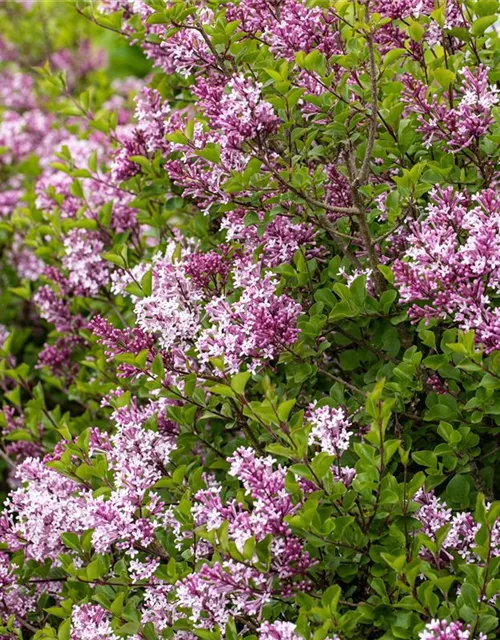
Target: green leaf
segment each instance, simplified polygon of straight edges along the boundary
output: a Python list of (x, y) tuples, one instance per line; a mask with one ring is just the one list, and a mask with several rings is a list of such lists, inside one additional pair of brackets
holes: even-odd
[(281, 422), (285, 423), (288, 419), (290, 413), (292, 409), (296, 404), (296, 400), (297, 399), (293, 398), (280, 403), (277, 410), (278, 416)]
[(434, 70), (434, 76), (443, 89), (447, 89), (455, 82), (456, 76), (454, 72), (448, 69), (444, 68), (439, 68)]
[(243, 395), (245, 391), (246, 386), (248, 382), (251, 377), (251, 373), (247, 372), (242, 372), (237, 374), (232, 378), (230, 383), (231, 385), (231, 389), (239, 395)]
[(224, 384), (220, 384), (219, 383), (212, 385), (210, 388), (210, 392), (220, 396), (235, 397), (235, 395), (233, 389), (229, 386)]
[(461, 474), (453, 476), (448, 485), (446, 491), (446, 496), (449, 501), (461, 505), (467, 503), (471, 487), (465, 476)]
[(205, 159), (215, 164), (220, 164), (221, 159), (220, 154), (220, 145), (213, 143), (207, 143), (207, 145), (202, 149), (196, 151), (196, 155)]
[(60, 627), (59, 625), (57, 636), (58, 640), (70, 640), (70, 633), (71, 621), (68, 617), (68, 619), (61, 623)]
[(409, 28), (409, 32), (412, 39), (417, 42), (421, 41), (425, 33), (425, 29), (423, 25), (416, 21), (412, 21)]
[(497, 21), (497, 15), (491, 15), (489, 16), (484, 16), (479, 18), (472, 23), (471, 30), (474, 36), (478, 37), (483, 35), (485, 31)]
[(437, 457), (435, 453), (431, 451), (420, 451), (418, 452), (413, 452), (412, 457), (414, 461), (423, 466), (430, 468), (436, 467), (437, 463)]
[(110, 610), (114, 615), (119, 617), (121, 614), (123, 609), (123, 605), (126, 594), (125, 592), (120, 592), (115, 598), (110, 606)]

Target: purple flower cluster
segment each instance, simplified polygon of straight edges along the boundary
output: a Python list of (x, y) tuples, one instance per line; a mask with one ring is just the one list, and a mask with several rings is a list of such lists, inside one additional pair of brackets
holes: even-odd
[(261, 139), (266, 138), (275, 131), (280, 121), (275, 114), (272, 106), (262, 98), (260, 85), (241, 74), (232, 78), (227, 84), (228, 92), (224, 91), (224, 86), (220, 83), (198, 85), (197, 92), (200, 98), (200, 105), (204, 110), (209, 120), (211, 128), (220, 131), (219, 141), (222, 146), (232, 149), (239, 149), (246, 140)]
[[(452, 622), (445, 620), (432, 619), (419, 634), (419, 640), (467, 640), (471, 639), (471, 629), (470, 625), (465, 625), (460, 621)], [(486, 640), (487, 636), (483, 633), (479, 633), (478, 640)]]
[[(159, 431), (144, 428), (145, 421), (154, 416), (158, 416), (158, 423), (163, 424), (162, 417), (165, 411), (165, 402), (159, 401), (140, 408), (134, 403), (115, 411), (113, 415), (117, 429), (110, 440), (97, 432), (91, 432), (89, 455), (106, 455), (109, 467), (113, 475), (113, 488), (105, 500), (103, 495), (96, 497), (87, 488), (49, 468), (46, 464), (59, 458), (63, 449), (43, 461), (29, 458), (18, 467), (17, 476), (22, 486), (12, 492), (5, 505), (3, 523), (0, 527), (0, 540), (8, 542), (10, 550), (23, 549), (26, 557), (41, 561), (48, 557), (56, 563), (59, 555), (65, 548), (60, 534), (67, 532), (80, 534), (93, 528), (92, 542), (97, 552), (106, 552), (114, 545), (134, 556), (134, 547), (138, 545), (146, 547), (153, 542), (155, 529), (159, 526), (158, 518), (165, 508), (158, 496), (150, 490), (161, 477), (171, 451), (175, 448), (176, 434), (165, 422), (166, 429)], [(136, 571), (142, 570), (138, 564)], [(141, 515), (136, 515), (139, 508)]]
[(65, 549), (60, 537), (66, 530), (81, 534), (86, 528), (81, 516), (85, 503), (85, 497), (76, 495), (78, 487), (77, 483), (48, 468), (39, 460), (29, 458), (18, 467), (17, 476), (23, 486), (11, 493), (4, 507), (4, 517), (8, 525), (5, 532), (0, 526), (0, 540), (9, 542), (9, 549), (23, 549), (26, 557), (43, 562), (47, 557), (56, 562), (59, 555)]
[(97, 233), (92, 233), (82, 229), (72, 229), (64, 240), (65, 255), (62, 260), (62, 266), (69, 271), (68, 281), (75, 294), (93, 296), (97, 294), (100, 288), (106, 285), (109, 281), (109, 264), (100, 256), (104, 249), (104, 244)]
[[(460, 512), (453, 514), (452, 510), (440, 499), (434, 496), (433, 492), (428, 493), (421, 489), (413, 499), (421, 505), (415, 515), (421, 526), (421, 532), (435, 540), (437, 531), (448, 524), (449, 528), (442, 544), (440, 558), (432, 558), (437, 562), (448, 562), (453, 559), (453, 554), (456, 554), (471, 564), (478, 562), (478, 557), (475, 551), (476, 543), (476, 534), (480, 531), (480, 526), (469, 512)], [(492, 528), (490, 544), (492, 557), (500, 556), (500, 521), (496, 521)], [(422, 550), (423, 557), (434, 557), (426, 550)]]
[(456, 107), (450, 109), (450, 105), (434, 96), (429, 104), (428, 98), (429, 88), (408, 74), (402, 78), (405, 85), (403, 96), (406, 106), (405, 115), (417, 114), (419, 125), (418, 130), (423, 133), (425, 143), (429, 148), (434, 141), (444, 141), (447, 146), (454, 153), (477, 143), (480, 137), (486, 135), (494, 121), (491, 109), (498, 104), (498, 89), (488, 82), (488, 70), (481, 65), (473, 71), (466, 67), (463, 71), (463, 85), (460, 99)]
[(71, 640), (118, 640), (118, 636), (112, 630), (110, 622), (110, 615), (99, 605), (90, 605), (85, 604), (73, 607), (71, 622)]
[[(271, 273), (263, 271), (262, 266), (250, 257), (240, 256), (232, 260), (224, 254), (212, 253), (205, 255), (185, 249), (178, 255), (178, 245), (171, 243), (164, 256), (157, 256), (153, 263), (152, 295), (135, 300), (135, 310), (138, 326), (147, 334), (157, 336), (163, 349), (174, 351), (195, 346), (201, 366), (207, 366), (210, 358), (223, 358), (228, 371), (236, 372), (244, 361), (252, 369), (259, 367), (264, 361), (274, 359), (298, 338), (297, 320), (302, 308), (286, 295), (276, 293), (277, 281)], [(231, 286), (226, 282), (231, 276)]]
[[(100, 344), (104, 346), (107, 359), (111, 360), (117, 356), (126, 353), (132, 354), (136, 356), (143, 351), (150, 351), (150, 356), (148, 359), (148, 365), (152, 362), (156, 354), (154, 347), (154, 340), (152, 336), (148, 335), (138, 327), (123, 330), (115, 328), (107, 321), (100, 316), (96, 316), (88, 323), (88, 328), (99, 340)], [(118, 365), (118, 374), (123, 377), (130, 377), (138, 374), (137, 368), (133, 365), (124, 362)]]
[[(83, 199), (72, 192), (73, 177), (55, 168), (48, 162), (36, 184), (37, 206), (48, 213), (56, 206), (60, 208), (62, 216), (66, 218), (77, 218), (82, 210), (85, 216), (96, 220), (103, 206), (112, 203), (112, 212), (110, 225), (115, 231), (120, 232), (134, 228), (136, 221), (135, 211), (130, 205), (133, 199), (132, 195), (118, 186), (119, 181), (113, 182), (109, 174), (100, 170), (99, 166), (111, 161), (113, 153), (109, 144), (104, 141), (100, 135), (95, 134), (89, 139), (81, 139), (75, 136), (64, 139), (52, 147), (51, 152), (46, 156), (49, 161), (62, 162), (59, 156), (62, 152), (66, 159), (69, 154), (69, 168), (86, 172), (89, 176), (82, 181)], [(96, 158), (98, 166), (97, 171), (90, 171), (88, 165), (92, 157)]]
[[(260, 259), (265, 267), (273, 268), (287, 262), (291, 262), (297, 251), (302, 250), (308, 258), (312, 258), (321, 252), (315, 245), (315, 231), (312, 225), (300, 222), (294, 223), (288, 217), (280, 215), (275, 216), (265, 227), (264, 233), (260, 233), (257, 224), (246, 225), (244, 219), (246, 214), (244, 210), (237, 209), (226, 214), (220, 226), (226, 231), (227, 240), (240, 242), (249, 251), (260, 249)], [(263, 213), (260, 218), (264, 218)]]
[(343, 408), (342, 407), (332, 408), (328, 406), (318, 407), (314, 403), (310, 405), (306, 418), (311, 425), (311, 429), (309, 435), (309, 445), (318, 445), (320, 450), (333, 456), (339, 457), (348, 449), (350, 440), (352, 433), (350, 430), (351, 425)]
[[(409, 19), (417, 19), (421, 16), (425, 16), (430, 19), (424, 28), (424, 39), (431, 47), (441, 41), (443, 30), (443, 26), (437, 22), (433, 14), (436, 9), (435, 0), (377, 0), (373, 3), (372, 10), (379, 13), (385, 17), (391, 18), (391, 22), (383, 25), (376, 37), (384, 44), (384, 53), (392, 48), (405, 47), (407, 34), (395, 21), (400, 20), (407, 24)], [(444, 29), (450, 30), (454, 28), (465, 28), (467, 24), (458, 0), (448, 0), (444, 8)], [(415, 58), (421, 59), (422, 54), (421, 49), (412, 43), (410, 51)]]
[(475, 330), (477, 342), (483, 343), (488, 353), (500, 347), (500, 313), (494, 302), (500, 287), (500, 277), (497, 240), (500, 215), (500, 202), (495, 191), (491, 189), (480, 192), (471, 197), (449, 187), (444, 190), (438, 189), (432, 192), (432, 200), (424, 220), (412, 224), (408, 239), (408, 247), (402, 260), (397, 260), (394, 265), (395, 277), (402, 301), (412, 303), (409, 312), (414, 320), (437, 318), (450, 318), (464, 331)]
[(307, 584), (303, 577), (312, 563), (300, 540), (293, 535), (285, 518), (295, 512), (297, 505), (293, 505), (285, 487), (285, 469), (279, 465), (276, 469), (273, 458), (257, 458), (253, 450), (241, 448), (228, 460), (231, 464), (230, 473), (241, 481), (247, 495), (251, 498), (253, 506), (250, 512), (234, 499), (224, 505), (221, 499), (221, 487), (216, 485), (197, 493), (192, 511), (196, 527), (202, 527), (209, 531), (217, 531), (224, 522), (228, 522), (228, 535), (242, 553), (247, 541), (253, 537), (258, 543), (269, 535), (273, 535), (270, 570), (264, 573), (233, 560), (225, 560), (212, 565), (204, 564), (199, 572), (190, 575), (178, 584), (176, 590), (178, 605), (191, 611), (190, 618), (197, 626), (211, 629), (217, 624), (223, 627), (231, 616), (242, 614), (259, 617), (264, 604), (271, 600), (276, 587), (285, 597), (297, 589), (307, 590)]
[(167, 129), (165, 122), (169, 113), (168, 103), (164, 102), (158, 91), (145, 87), (135, 99), (136, 106), (135, 115), (137, 126), (130, 134), (124, 133), (123, 145), (115, 154), (111, 166), (111, 177), (118, 183), (129, 179), (140, 171), (140, 166), (129, 159), (133, 156), (154, 156), (157, 151), (166, 153), (169, 147), (165, 137)]
[(254, 370), (266, 361), (275, 359), (280, 353), (295, 342), (298, 336), (297, 319), (301, 312), (301, 306), (285, 294), (276, 295), (277, 282), (271, 273), (262, 274), (260, 265), (244, 260), (236, 266), (233, 272), (234, 286), (240, 293), (239, 299), (232, 304), (223, 296), (216, 297), (206, 305), (205, 311), (211, 326), (203, 330), (197, 342), (201, 362), (206, 364), (211, 357), (223, 357), (227, 369), (232, 372), (237, 372), (243, 362), (248, 362), (249, 369)]
[(341, 54), (342, 50), (340, 46), (337, 19), (334, 11), (317, 7), (307, 7), (305, 3), (294, 0), (286, 0), (280, 9), (278, 19), (273, 23), (268, 24), (263, 36), (270, 45), (271, 51), (280, 57), (293, 61), (299, 50), (308, 53), (314, 50), (318, 50), (328, 58), (335, 54)]
[[(35, 606), (36, 598), (27, 592), (26, 588), (19, 583), (15, 573), (15, 566), (10, 565), (10, 558), (6, 553), (0, 552), (0, 617), (14, 615), (23, 616)], [(1, 520), (0, 522), (0, 532), (1, 530)]]

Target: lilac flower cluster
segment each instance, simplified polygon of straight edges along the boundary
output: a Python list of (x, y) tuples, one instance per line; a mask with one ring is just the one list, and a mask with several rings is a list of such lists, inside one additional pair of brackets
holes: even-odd
[[(134, 301), (138, 326), (147, 334), (156, 335), (162, 348), (176, 354), (179, 349), (196, 347), (201, 366), (208, 366), (209, 358), (223, 358), (228, 371), (237, 372), (243, 362), (247, 362), (251, 369), (261, 366), (264, 361), (273, 359), (296, 340), (298, 333), (296, 322), (302, 308), (287, 295), (276, 295), (277, 281), (270, 272), (264, 273), (261, 265), (250, 257), (242, 256), (232, 259), (213, 253), (205, 256), (185, 248), (178, 257), (178, 245), (172, 242), (164, 255), (156, 256), (153, 262), (152, 294)], [(239, 296), (234, 302), (230, 301), (227, 280), (231, 274), (231, 290)], [(215, 285), (208, 287), (209, 281)]]
[(455, 191), (449, 187), (433, 191), (426, 218), (411, 225), (408, 237), (408, 247), (403, 260), (396, 260), (394, 267), (395, 278), (402, 301), (412, 303), (409, 313), (416, 320), (423, 318), (450, 318), (464, 331), (475, 330), (478, 343), (483, 343), (488, 353), (499, 348), (499, 312), (493, 302), (499, 287), (499, 275), (496, 256), (497, 246), (496, 242), (500, 205), (497, 194), (493, 189), (482, 191), (470, 197), (465, 193)]
[[(460, 621), (454, 622), (449, 622), (446, 620), (442, 620), (432, 619), (419, 634), (419, 640), (469, 640), (471, 637), (471, 629), (470, 625), (465, 625)], [(487, 636), (483, 633), (479, 633), (478, 640), (486, 640)]]
[(474, 70), (464, 68), (462, 94), (456, 107), (452, 108), (444, 102), (433, 96), (430, 104), (427, 97), (429, 88), (409, 75), (403, 77), (404, 87), (403, 98), (406, 104), (405, 115), (417, 114), (419, 125), (418, 130), (423, 133), (425, 143), (429, 148), (434, 141), (444, 141), (449, 149), (455, 153), (477, 143), (480, 137), (486, 135), (494, 121), (491, 109), (498, 104), (498, 89), (488, 82), (488, 70), (481, 65)]
[(332, 408), (326, 405), (322, 407), (318, 407), (314, 403), (310, 405), (308, 413), (306, 417), (311, 426), (309, 437), (309, 445), (318, 445), (321, 450), (333, 456), (339, 457), (348, 449), (350, 440), (352, 433), (350, 430), (351, 425), (346, 415), (345, 411), (342, 407)]
[[(137, 356), (144, 351), (150, 351), (150, 356), (146, 364), (151, 363), (154, 359), (156, 352), (154, 348), (154, 340), (152, 336), (148, 335), (138, 327), (131, 329), (123, 330), (115, 328), (107, 321), (100, 316), (96, 316), (88, 323), (88, 328), (99, 340), (100, 344), (105, 347), (105, 354), (109, 361), (119, 355), (127, 353)], [(120, 363), (117, 370), (119, 375), (123, 377), (131, 377), (139, 373), (133, 365), (126, 363)]]
[(165, 137), (167, 129), (165, 121), (169, 113), (169, 106), (161, 97), (158, 91), (145, 87), (135, 99), (136, 106), (135, 115), (137, 126), (130, 134), (124, 133), (123, 145), (115, 154), (111, 166), (111, 176), (117, 184), (131, 178), (140, 171), (140, 165), (131, 161), (130, 156), (153, 156), (158, 151), (166, 153), (169, 147)]
[[(391, 18), (391, 22), (384, 24), (376, 38), (384, 45), (384, 53), (392, 48), (405, 47), (406, 33), (395, 21), (399, 20), (407, 24), (409, 19), (417, 19), (421, 16), (425, 16), (430, 19), (424, 28), (424, 39), (431, 46), (435, 45), (441, 41), (443, 30), (443, 25), (439, 24), (435, 18), (436, 4), (434, 0), (376, 0), (373, 4), (373, 10), (385, 17)], [(467, 24), (459, 0), (448, 0), (444, 8), (444, 29), (450, 30), (454, 28), (465, 28)], [(411, 46), (411, 53), (416, 59), (421, 59), (422, 53), (419, 47)]]
[(109, 281), (109, 266), (100, 255), (104, 249), (104, 244), (97, 233), (93, 234), (81, 229), (73, 229), (66, 237), (63, 243), (66, 253), (62, 260), (62, 266), (69, 271), (68, 281), (75, 294), (92, 296), (97, 294), (100, 288), (106, 285)]
[(213, 486), (196, 494), (193, 509), (194, 522), (197, 527), (203, 527), (208, 531), (217, 531), (224, 522), (228, 522), (228, 535), (242, 553), (247, 541), (253, 537), (258, 543), (269, 535), (273, 535), (270, 571), (266, 574), (233, 560), (218, 561), (212, 566), (204, 564), (200, 571), (182, 580), (177, 587), (178, 604), (190, 610), (190, 619), (198, 626), (210, 629), (217, 625), (224, 626), (230, 617), (241, 613), (259, 617), (264, 604), (271, 600), (276, 587), (285, 596), (298, 589), (308, 589), (304, 577), (312, 562), (299, 539), (294, 536), (284, 518), (295, 512), (299, 505), (292, 505), (291, 499), (285, 488), (285, 469), (280, 466), (274, 469), (275, 463), (271, 457), (257, 458), (253, 449), (240, 448), (229, 460), (231, 464), (230, 473), (241, 481), (248, 496), (252, 499), (253, 507), (250, 512), (235, 500), (229, 501), (225, 506), (221, 501), (221, 486)]
[[(454, 514), (441, 499), (437, 498), (432, 492), (428, 493), (421, 489), (413, 499), (421, 505), (415, 515), (421, 526), (421, 532), (435, 540), (438, 530), (449, 524), (449, 529), (441, 547), (441, 557), (433, 560), (448, 562), (453, 559), (453, 552), (471, 564), (476, 563), (479, 559), (475, 551), (476, 543), (476, 534), (480, 531), (480, 526), (469, 512), (459, 512)], [(492, 528), (490, 544), (492, 557), (500, 556), (500, 521), (496, 521)], [(426, 549), (421, 552), (426, 557), (432, 557)]]
[(11, 566), (9, 557), (6, 553), (0, 552), (0, 617), (14, 615), (23, 616), (34, 607), (36, 601), (35, 597), (27, 592), (26, 588), (19, 584), (15, 574), (15, 565)]
[(84, 497), (74, 495), (79, 485), (74, 481), (67, 478), (48, 468), (39, 460), (29, 458), (18, 467), (17, 476), (23, 486), (12, 492), (6, 503), (3, 516), (5, 530), (0, 529), (2, 541), (8, 541), (10, 549), (23, 549), (26, 557), (41, 561), (47, 558), (57, 562), (58, 555), (63, 552), (64, 547), (60, 537), (66, 530), (81, 534), (86, 528), (82, 522), (81, 513), (85, 503)]
[(244, 141), (259, 138), (264, 139), (275, 131), (279, 123), (279, 119), (275, 114), (271, 105), (262, 98), (260, 85), (241, 74), (232, 78), (227, 85), (229, 92), (225, 92), (220, 84), (208, 85), (203, 86), (203, 92), (198, 88), (201, 100), (200, 105), (209, 119), (211, 127), (220, 131), (219, 143), (223, 146), (232, 149), (239, 149)]
[[(73, 179), (68, 173), (64, 173), (47, 162), (36, 186), (37, 199), (36, 204), (40, 209), (49, 212), (56, 206), (60, 208), (62, 216), (66, 218), (77, 218), (81, 211), (85, 212), (85, 216), (97, 220), (102, 207), (112, 203), (111, 227), (119, 233), (133, 228), (136, 224), (136, 213), (130, 205), (133, 199), (130, 193), (118, 187), (118, 183), (110, 179), (110, 175), (100, 170), (90, 171), (88, 165), (91, 158), (95, 157), (98, 165), (102, 165), (111, 160), (113, 154), (109, 144), (99, 134), (95, 134), (89, 139), (81, 139), (75, 136), (67, 137), (52, 147), (51, 152), (46, 155), (47, 160), (61, 163), (60, 153), (66, 158), (69, 154), (69, 168), (83, 171), (89, 176), (81, 183), (86, 186), (83, 199), (72, 192)], [(117, 133), (126, 136), (126, 126), (125, 131)]]
[(110, 623), (110, 615), (99, 605), (88, 605), (84, 604), (76, 607), (72, 610), (71, 635), (71, 640), (118, 640), (118, 636), (112, 631)]
[[(287, 216), (277, 215), (266, 225), (263, 233), (259, 233), (259, 228), (256, 224), (249, 225), (245, 224), (246, 211), (237, 209), (228, 213), (221, 222), (221, 228), (226, 231), (226, 237), (228, 241), (236, 241), (244, 245), (247, 251), (260, 249), (260, 258), (264, 266), (271, 268), (276, 267), (286, 262), (291, 262), (297, 251), (302, 250), (309, 259), (321, 253), (315, 242), (315, 231), (312, 225), (300, 222), (294, 223)], [(265, 218), (262, 213), (259, 218)]]
[[(134, 404), (115, 411), (113, 416), (118, 429), (110, 440), (95, 431), (91, 432), (90, 447), (93, 455), (105, 454), (114, 479), (113, 489), (105, 501), (103, 496), (93, 497), (91, 491), (51, 469), (42, 461), (30, 458), (18, 466), (17, 476), (22, 485), (11, 494), (5, 506), (0, 534), (0, 540), (8, 542), (10, 549), (23, 549), (26, 556), (39, 561), (50, 557), (55, 563), (65, 547), (60, 534), (67, 532), (80, 534), (89, 529), (93, 529), (93, 545), (98, 552), (105, 552), (115, 544), (134, 555), (134, 546), (140, 544), (146, 547), (154, 541), (154, 531), (158, 524), (158, 517), (164, 507), (159, 497), (150, 490), (161, 477), (164, 468), (175, 445), (176, 433), (169, 428), (160, 432), (145, 429), (144, 424), (150, 417), (163, 414), (165, 403), (157, 402), (140, 409)], [(45, 459), (46, 463), (59, 459), (63, 452), (62, 448), (53, 455)], [(139, 508), (142, 516), (135, 515)]]

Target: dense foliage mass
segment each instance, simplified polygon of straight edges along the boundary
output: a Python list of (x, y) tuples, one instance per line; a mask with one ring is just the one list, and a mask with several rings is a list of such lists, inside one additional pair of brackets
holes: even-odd
[(500, 443), (500, 41), (496, 31), (498, 0), (121, 0), (42, 2), (4, 0), (0, 5), (0, 393), (0, 638), (78, 640), (195, 640), (353, 640), (357, 639), (484, 640), (498, 637), (500, 598), (500, 481), (497, 462)]

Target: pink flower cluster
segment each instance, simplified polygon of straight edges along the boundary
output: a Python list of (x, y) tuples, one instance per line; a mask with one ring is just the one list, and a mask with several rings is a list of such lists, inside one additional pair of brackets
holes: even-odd
[(272, 535), (270, 570), (266, 574), (233, 560), (218, 561), (212, 566), (205, 563), (199, 572), (190, 575), (179, 583), (176, 588), (178, 605), (191, 611), (190, 618), (196, 625), (209, 629), (218, 624), (223, 628), (230, 616), (245, 614), (259, 617), (264, 604), (271, 600), (276, 588), (284, 598), (297, 589), (308, 589), (304, 576), (313, 563), (301, 541), (292, 534), (285, 518), (296, 510), (285, 488), (285, 468), (277, 466), (271, 457), (257, 458), (253, 449), (239, 448), (230, 459), (230, 473), (240, 480), (253, 505), (250, 512), (234, 499), (224, 505), (221, 499), (221, 487), (216, 485), (197, 493), (192, 511), (195, 527), (203, 527), (208, 531), (217, 531), (224, 522), (228, 522), (228, 534), (241, 553), (250, 537), (260, 543), (267, 535)]
[[(444, 620), (432, 619), (419, 634), (419, 640), (467, 640), (471, 639), (471, 629), (470, 625), (464, 625), (461, 621), (451, 622)], [(486, 640), (487, 635), (479, 632), (478, 640)]]
[[(81, 139), (76, 136), (63, 138), (47, 155), (46, 165), (36, 184), (37, 206), (44, 211), (50, 212), (57, 206), (64, 218), (78, 218), (82, 211), (86, 217), (98, 220), (100, 212), (105, 205), (112, 205), (110, 226), (114, 231), (119, 232), (133, 229), (136, 223), (136, 214), (130, 204), (134, 198), (131, 193), (120, 188), (118, 182), (113, 182), (112, 176), (99, 168), (111, 160), (113, 153), (108, 142), (99, 134), (94, 134), (90, 139)], [(49, 161), (61, 163), (61, 154), (70, 169), (84, 171), (89, 175), (80, 181), (83, 197), (77, 196), (72, 189), (73, 179), (70, 175), (50, 165)], [(90, 170), (89, 162), (94, 156), (98, 166), (96, 171)], [(120, 134), (125, 136), (126, 130)]]
[(201, 99), (199, 105), (205, 112), (209, 120), (211, 128), (220, 131), (219, 141), (222, 146), (238, 150), (246, 140), (265, 139), (275, 131), (280, 121), (276, 115), (272, 106), (262, 98), (261, 85), (241, 74), (232, 78), (226, 85), (228, 91), (224, 91), (224, 84), (219, 83), (198, 85), (195, 89)]
[(23, 485), (11, 493), (4, 506), (3, 516), (5, 520), (4, 532), (0, 526), (0, 540), (8, 542), (10, 549), (23, 549), (26, 557), (43, 562), (47, 557), (56, 562), (59, 554), (65, 549), (60, 537), (66, 530), (81, 534), (86, 529), (81, 517), (85, 502), (84, 496), (75, 495), (79, 484), (48, 468), (39, 460), (29, 458), (18, 467), (17, 477)]
[[(476, 544), (475, 539), (480, 527), (469, 512), (460, 512), (453, 514), (452, 510), (440, 499), (434, 496), (433, 492), (428, 493), (422, 489), (415, 495), (414, 500), (421, 505), (415, 516), (421, 525), (421, 532), (435, 540), (438, 530), (445, 525), (451, 525), (442, 544), (440, 558), (433, 558), (439, 562), (450, 562), (453, 558), (454, 552), (470, 564), (478, 562), (479, 559), (475, 551)], [(492, 557), (500, 556), (500, 520), (497, 520), (493, 526), (490, 538), (490, 552)], [(421, 553), (428, 558), (432, 557), (425, 548)]]
[[(150, 365), (154, 359), (156, 352), (154, 348), (154, 340), (153, 336), (147, 334), (138, 327), (123, 330), (113, 327), (113, 325), (100, 316), (95, 316), (88, 324), (89, 329), (98, 339), (100, 344), (105, 347), (105, 355), (109, 361), (113, 360), (116, 356), (127, 353), (137, 356), (143, 351), (148, 350), (151, 354), (146, 364)], [(120, 363), (117, 370), (120, 377), (131, 377), (138, 374), (137, 368), (133, 365), (126, 363)]]
[[(150, 490), (162, 476), (170, 454), (175, 446), (176, 433), (171, 424), (164, 420), (165, 402), (159, 401), (140, 408), (134, 403), (115, 411), (113, 415), (117, 428), (110, 440), (95, 429), (90, 434), (89, 455), (105, 455), (113, 475), (113, 487), (106, 499), (101, 495), (97, 497), (76, 479), (67, 478), (47, 466), (51, 461), (59, 459), (65, 449), (60, 445), (53, 455), (42, 461), (29, 458), (18, 467), (17, 476), (23, 485), (11, 493), (5, 505), (0, 531), (0, 540), (7, 542), (11, 550), (23, 549), (26, 557), (41, 561), (48, 557), (55, 563), (65, 548), (60, 534), (67, 532), (80, 534), (93, 528), (92, 542), (97, 552), (106, 553), (114, 544), (134, 556), (135, 545), (146, 547), (153, 542), (159, 515), (164, 511), (164, 505), (156, 494)], [(147, 430), (143, 424), (153, 416), (158, 416), (159, 431)]]
[[(301, 310), (300, 305), (284, 294), (276, 295), (277, 281), (270, 272), (264, 273), (261, 265), (249, 257), (236, 257), (230, 261), (228, 256), (212, 253), (204, 256), (187, 248), (178, 255), (178, 245), (172, 242), (163, 256), (157, 256), (153, 262), (153, 278), (151, 295), (135, 300), (135, 310), (138, 326), (147, 334), (156, 335), (162, 348), (166, 350), (176, 350), (195, 347), (201, 366), (208, 366), (210, 358), (223, 358), (228, 371), (236, 372), (245, 361), (252, 370), (275, 358), (297, 339), (298, 332), (296, 322)], [(231, 275), (231, 287), (225, 282)]]
[[(384, 53), (392, 48), (405, 47), (407, 35), (403, 29), (392, 21), (399, 20), (407, 23), (410, 18), (417, 19), (421, 16), (425, 16), (431, 19), (424, 27), (424, 39), (431, 46), (438, 44), (442, 40), (443, 26), (437, 23), (432, 14), (436, 9), (435, 0), (376, 0), (372, 6), (372, 10), (386, 17), (391, 18), (391, 22), (384, 24), (376, 35), (377, 39), (384, 43)], [(467, 22), (458, 0), (448, 0), (445, 6), (444, 17), (444, 29), (449, 30), (455, 28), (467, 28)], [(415, 43), (410, 44), (412, 54), (416, 57), (421, 57), (421, 51), (419, 47), (414, 47)]]
[(409, 116), (413, 113), (417, 114), (419, 125), (418, 130), (423, 133), (425, 146), (430, 147), (434, 141), (443, 141), (451, 151), (456, 152), (473, 145), (477, 145), (480, 137), (486, 135), (494, 121), (491, 109), (498, 104), (498, 89), (488, 82), (488, 70), (481, 65), (472, 71), (466, 67), (463, 71), (463, 85), (460, 99), (456, 107), (452, 108), (445, 101), (433, 96), (430, 104), (428, 100), (429, 87), (409, 75), (403, 77), (405, 88), (403, 92), (403, 98), (406, 105), (405, 116)]
[(95, 296), (101, 287), (105, 286), (109, 281), (109, 264), (100, 256), (104, 249), (104, 245), (98, 233), (93, 233), (83, 229), (73, 229), (67, 235), (63, 243), (66, 253), (62, 260), (62, 266), (69, 271), (68, 282), (76, 296), (81, 295)]
[(85, 604), (73, 607), (71, 623), (71, 640), (118, 640), (118, 636), (112, 630), (110, 622), (110, 615), (99, 605), (90, 605)]
[(111, 166), (111, 178), (118, 183), (129, 179), (140, 171), (140, 166), (129, 159), (134, 156), (154, 156), (157, 151), (164, 153), (168, 152), (169, 146), (165, 138), (167, 130), (166, 120), (170, 110), (167, 102), (163, 101), (158, 91), (145, 87), (135, 99), (136, 106), (135, 115), (137, 126), (130, 134), (125, 133), (122, 147), (115, 154)]
[(352, 433), (350, 430), (351, 425), (343, 408), (342, 407), (332, 408), (326, 405), (322, 407), (317, 407), (314, 403), (309, 406), (309, 410), (306, 417), (311, 426), (309, 437), (309, 446), (318, 445), (321, 450), (333, 456), (339, 457), (348, 449), (350, 440)]
[(495, 190), (486, 190), (469, 197), (466, 193), (454, 191), (451, 187), (431, 192), (432, 201), (428, 208), (426, 217), (422, 221), (411, 224), (407, 249), (402, 260), (396, 260), (394, 267), (395, 279), (402, 301), (412, 303), (408, 313), (416, 320), (436, 318), (451, 319), (464, 331), (475, 330), (477, 341), (489, 352), (500, 347), (500, 312), (494, 301), (500, 290), (500, 264), (498, 250), (498, 227), (500, 219), (500, 201)]
[[(315, 245), (315, 231), (312, 225), (300, 222), (294, 223), (287, 216), (277, 215), (267, 224), (263, 224), (265, 230), (261, 233), (257, 224), (245, 225), (245, 219), (246, 211), (237, 209), (226, 214), (221, 223), (221, 229), (225, 229), (227, 240), (241, 243), (248, 252), (259, 249), (261, 262), (266, 267), (272, 268), (287, 262), (291, 262), (297, 251), (302, 250), (309, 259), (318, 255), (321, 251)], [(264, 220), (264, 214), (260, 214), (260, 219)]]
[[(34, 596), (30, 595), (26, 588), (19, 583), (15, 573), (16, 566), (10, 564), (10, 558), (6, 553), (0, 552), (0, 620), (5, 616), (25, 616), (35, 605), (36, 600)], [(0, 522), (0, 533), (1, 531), (1, 520)]]
[(243, 362), (247, 362), (251, 371), (263, 365), (265, 361), (272, 360), (296, 341), (298, 336), (297, 319), (301, 312), (301, 306), (285, 294), (276, 295), (277, 282), (271, 273), (262, 274), (260, 265), (245, 260), (236, 266), (233, 272), (234, 286), (240, 293), (239, 299), (232, 303), (222, 296), (216, 297), (205, 306), (206, 314), (211, 326), (202, 331), (197, 343), (201, 362), (206, 364), (211, 357), (222, 357), (229, 372), (237, 372)]
[(243, 0), (236, 5), (230, 4), (227, 10), (228, 20), (239, 20), (243, 30), (252, 35), (260, 34), (273, 52), (278, 56), (293, 61), (299, 51), (309, 52), (316, 48), (328, 57), (337, 53), (341, 53), (338, 37), (338, 28), (334, 12), (318, 7), (308, 7), (305, 3), (298, 0)]

